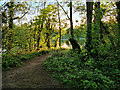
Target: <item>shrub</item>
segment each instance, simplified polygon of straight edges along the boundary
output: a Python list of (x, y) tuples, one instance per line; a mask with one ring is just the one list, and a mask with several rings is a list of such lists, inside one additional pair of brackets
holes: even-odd
[(2, 55), (2, 66), (3, 70), (7, 70), (13, 67), (15, 67), (21, 65), (22, 63), (20, 59), (14, 56), (8, 56), (7, 54), (5, 55), (6, 54)]
[(11, 68), (16, 67), (21, 65), (23, 61), (30, 60), (36, 56), (39, 56), (43, 54), (48, 53), (48, 51), (41, 51), (39, 52), (28, 53), (24, 54), (16, 55), (11, 54), (13, 55), (3, 54), (2, 57), (2, 69), (5, 70), (9, 70)]
[[(66, 53), (56, 53), (48, 58), (44, 63), (43, 65), (44, 69), (46, 69), (49, 73), (53, 75), (53, 77), (60, 81), (65, 85), (71, 88), (113, 88), (118, 87), (120, 86), (118, 82), (120, 81), (120, 79), (118, 79), (120, 75), (120, 73), (119, 69), (116, 69), (116, 71), (114, 71), (114, 65), (116, 65), (116, 63), (112, 63), (112, 61), (107, 61), (102, 58), (101, 57), (101, 62), (99, 62), (99, 63), (92, 58), (93, 57), (88, 56), (85, 52), (80, 54), (77, 54), (73, 52), (70, 52)], [(107, 69), (109, 68), (112, 67), (111, 69), (115, 72), (112, 73), (110, 69), (108, 71)], [(97, 65), (99, 65), (101, 66), (97, 68)], [(98, 69), (101, 67), (102, 67), (102, 69)], [(115, 76), (114, 77), (114, 78), (111, 77)], [(117, 79), (119, 80), (114, 80)], [(107, 74), (108, 73), (110, 74)]]

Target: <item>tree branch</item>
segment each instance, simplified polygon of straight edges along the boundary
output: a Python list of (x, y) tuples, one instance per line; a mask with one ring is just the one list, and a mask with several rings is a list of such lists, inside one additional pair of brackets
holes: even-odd
[(57, 0), (56, 0), (59, 6), (62, 8), (64, 12), (67, 16), (70, 21), (70, 18), (65, 10), (62, 6), (62, 4), (61, 6)]
[(23, 16), (19, 17), (12, 18), (14, 19), (12, 20), (18, 19), (22, 19), (28, 12), (29, 11), (25, 12)]

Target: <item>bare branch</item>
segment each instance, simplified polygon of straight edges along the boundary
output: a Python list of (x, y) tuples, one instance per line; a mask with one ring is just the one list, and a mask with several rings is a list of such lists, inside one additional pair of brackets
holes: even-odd
[(62, 8), (64, 12), (67, 16), (70, 21), (70, 18), (65, 10), (62, 6), (62, 4), (61, 6), (57, 0), (56, 0), (59, 6)]
[(18, 19), (22, 19), (28, 12), (29, 11), (25, 12), (23, 16), (19, 17), (12, 18), (14, 19), (12, 20)]

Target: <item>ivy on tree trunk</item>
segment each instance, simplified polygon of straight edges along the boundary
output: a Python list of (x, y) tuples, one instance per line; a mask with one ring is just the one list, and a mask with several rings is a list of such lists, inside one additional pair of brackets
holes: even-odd
[(92, 14), (93, 6), (93, 2), (86, 2), (87, 10), (87, 33), (86, 40), (87, 38), (86, 45), (87, 46), (85, 46), (88, 52), (91, 53), (92, 44), (91, 46), (92, 36), (91, 32), (92, 28)]

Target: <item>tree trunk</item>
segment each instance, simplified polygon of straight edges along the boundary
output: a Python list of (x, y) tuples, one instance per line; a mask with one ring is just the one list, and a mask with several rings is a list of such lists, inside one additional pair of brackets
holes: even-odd
[(118, 38), (118, 42), (117, 47), (120, 47), (120, 1), (118, 2), (116, 2), (117, 9), (118, 13), (117, 11), (117, 16), (116, 19), (117, 17), (118, 27), (118, 36), (117, 34)]
[[(58, 12), (59, 24), (59, 36), (60, 34), (59, 39), (59, 46), (61, 49), (61, 23), (60, 18), (59, 7), (59, 3), (58, 5)], [(56, 43), (57, 43), (57, 42), (56, 41)]]
[(105, 41), (103, 39), (103, 29), (102, 31), (103, 27), (102, 25), (104, 24), (100, 21), (100, 42), (104, 44), (105, 44)]
[(92, 37), (91, 34), (92, 27), (91, 23), (92, 25), (92, 14), (93, 6), (93, 2), (86, 2), (87, 6), (86, 4), (87, 8), (87, 33), (86, 40), (87, 38), (86, 45), (87, 46), (85, 46), (88, 52), (91, 53), (92, 44), (91, 46)]
[(50, 18), (48, 18), (48, 20), (46, 24), (46, 27), (48, 31), (47, 31), (46, 36), (47, 46), (49, 50), (50, 47), (50, 41), (52, 28), (50, 28)]
[(95, 50), (95, 52), (93, 52), (92, 56), (97, 59), (98, 59), (98, 53), (99, 39), (100, 25), (100, 20), (101, 22), (100, 17), (100, 2), (101, 1), (95, 3), (95, 22), (94, 20), (95, 25), (94, 32), (94, 36), (95, 38), (93, 40), (93, 47)]
[(29, 51), (31, 51), (31, 37), (30, 35), (29, 42)]
[(39, 24), (38, 31), (39, 29), (38, 34), (37, 45), (37, 50), (39, 50), (40, 46), (39, 48), (40, 44), (40, 34), (42, 30), (41, 29)]
[(9, 29), (10, 33), (9, 31), (9, 36), (8, 43), (9, 41), (8, 45), (8, 49), (7, 47), (8, 52), (12, 47), (13, 37), (13, 15), (14, 17), (13, 10), (14, 2), (10, 2), (11, 5), (9, 7), (9, 23), (8, 21), (9, 25)]
[[(38, 31), (39, 29), (38, 33), (37, 46), (37, 50), (41, 49), (40, 48), (40, 44), (39, 46), (40, 40), (40, 33), (42, 32), (43, 28), (43, 23), (44, 23), (45, 17), (43, 15), (43, 21), (41, 24), (41, 28), (39, 24)], [(46, 2), (44, 2), (44, 8), (45, 10), (45, 6)], [(43, 14), (44, 14), (44, 13), (43, 12)]]
[(46, 39), (48, 50), (50, 47), (50, 33), (46, 33), (47, 37), (46, 35)]
[(35, 25), (34, 34), (34, 38), (33, 36), (34, 40), (34, 49), (36, 49), (36, 42), (35, 44), (36, 40), (36, 33), (37, 27)]
[[(2, 48), (2, 29), (0, 28), (0, 44), (0, 48)], [(1, 24), (2, 24), (2, 20), (0, 19), (0, 27), (3, 26)], [(2, 16), (0, 12), (0, 17), (1, 19), (2, 17)], [(0, 9), (1, 9), (1, 8), (0, 7)]]
[(56, 38), (54, 43), (54, 47), (57, 47), (57, 44), (58, 38)]
[(72, 0), (70, 0), (70, 20), (71, 32), (71, 37), (74, 38), (73, 30), (73, 26), (72, 17)]
[(48, 38), (47, 43), (48, 50), (50, 47), (50, 38)]
[(79, 45), (75, 39), (71, 38), (69, 40), (72, 46), (73, 50), (74, 51), (78, 53), (79, 55), (81, 51), (81, 50)]

